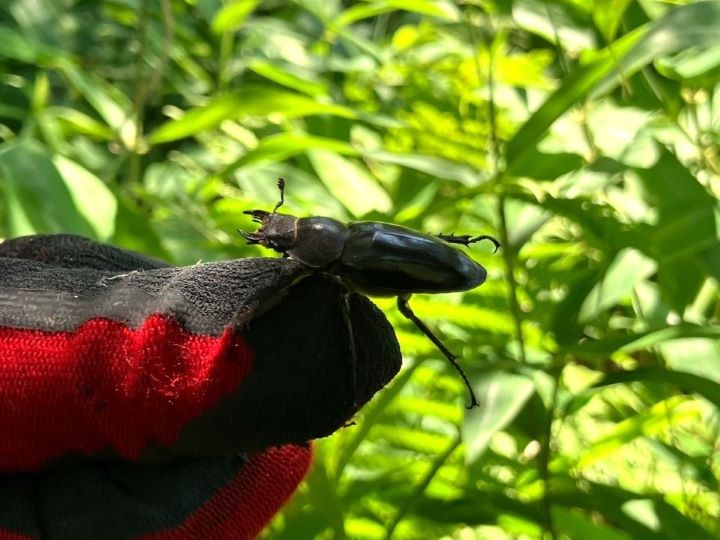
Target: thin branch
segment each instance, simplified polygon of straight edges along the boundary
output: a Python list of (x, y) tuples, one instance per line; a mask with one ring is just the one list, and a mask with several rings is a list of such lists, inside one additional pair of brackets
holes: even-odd
[(159, 84), (164, 74), (169, 58), (175, 35), (175, 27), (170, 0), (158, 0), (162, 10), (164, 35), (157, 64), (154, 68), (147, 82), (142, 83), (144, 76), (144, 68), (143, 64), (146, 51), (148, 0), (142, 0), (139, 16), (140, 22), (138, 33), (141, 46), (137, 56), (136, 73), (137, 90), (125, 121), (134, 117), (135, 128), (134, 139), (130, 152), (128, 168), (128, 183), (134, 183), (140, 180), (141, 173), (140, 158), (142, 151), (143, 137), (144, 111), (146, 103), (149, 97)]
[(543, 491), (542, 508), (544, 516), (545, 528), (549, 534), (552, 540), (556, 540), (558, 538), (552, 514), (552, 502), (550, 490), (550, 480), (551, 476), (549, 468), (549, 464), (552, 453), (553, 426), (555, 411), (557, 404), (562, 368), (553, 369), (553, 388), (547, 414), (542, 436), (540, 453), (538, 457), (538, 467), (541, 478), (543, 482)]
[[(130, 114), (136, 114), (141, 115), (150, 94), (156, 89), (162, 78), (168, 63), (175, 36), (175, 25), (172, 13), (172, 7), (169, 0), (159, 0), (163, 18), (163, 38), (157, 64), (153, 69), (149, 79), (145, 84), (139, 85), (132, 104)], [(142, 64), (142, 53), (139, 58), (139, 63)], [(137, 137), (141, 136), (139, 129)], [(138, 76), (138, 81), (142, 78)]]
[(388, 527), (384, 540), (391, 540), (395, 530), (399, 524), (423, 495), (430, 484), (442, 467), (461, 444), (461, 434), (458, 432), (457, 436), (453, 439), (447, 449), (434, 460), (431, 467), (416, 487), (404, 506), (399, 509), (393, 520)]
[(515, 276), (515, 251), (509, 240), (509, 235), (507, 223), (505, 203), (505, 198), (502, 194), (498, 199), (497, 210), (500, 222), (500, 232), (501, 242), (503, 246), (502, 252), (505, 264), (505, 278), (509, 286), (508, 300), (512, 316), (515, 335), (518, 343), (519, 351), (519, 359), (522, 364), (527, 364), (523, 330), (522, 327), (523, 315), (518, 298), (518, 285)]

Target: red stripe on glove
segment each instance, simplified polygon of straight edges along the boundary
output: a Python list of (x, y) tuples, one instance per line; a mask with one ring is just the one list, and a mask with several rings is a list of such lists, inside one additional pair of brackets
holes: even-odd
[(0, 540), (33, 540), (31, 536), (28, 536), (13, 532), (0, 529)]
[(203, 412), (237, 387), (252, 367), (252, 354), (246, 343), (229, 328), (219, 337), (190, 334), (168, 317), (153, 315), (136, 329), (105, 319), (93, 319), (86, 322), (74, 332), (48, 332), (0, 327), (0, 394), (4, 403), (0, 410), (0, 470), (11, 471), (34, 469), (53, 459), (74, 452), (90, 455), (111, 448), (127, 459), (136, 460), (153, 440), (169, 447), (186, 423)]

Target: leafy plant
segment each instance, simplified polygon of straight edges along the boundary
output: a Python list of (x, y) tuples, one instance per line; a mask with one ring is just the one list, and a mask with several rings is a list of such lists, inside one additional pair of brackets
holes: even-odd
[(424, 231), (496, 232), (505, 246), (498, 256), (476, 247), (472, 255), (490, 270), (487, 284), (467, 294), (417, 298), (413, 306), (460, 352), (483, 405), (464, 413), (462, 384), (430, 345), (383, 301), (407, 358), (405, 370), (358, 415), (357, 423), (318, 443), (315, 468), (295, 498), (264, 535), (268, 538), (717, 538), (720, 533), (720, 363), (718, 202), (719, 2), (480, 0), (455, 4), (445, 0), (284, 2), (245, 0), (103, 0), (15, 0), (0, 7), (0, 232), (6, 236), (45, 232), (75, 232), (167, 258), (179, 263), (261, 254), (233, 233), (252, 227), (243, 209), (273, 204), (276, 177), (288, 178), (289, 206), (295, 214), (398, 222)]

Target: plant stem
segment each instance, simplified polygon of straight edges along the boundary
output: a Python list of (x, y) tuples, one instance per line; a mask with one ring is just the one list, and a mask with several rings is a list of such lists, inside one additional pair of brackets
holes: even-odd
[(399, 508), (393, 520), (388, 527), (385, 537), (385, 540), (391, 539), (398, 525), (422, 496), (429, 485), (442, 467), (461, 444), (461, 437), (459, 431), (457, 436), (452, 440), (447, 449), (434, 460), (431, 467), (416, 487), (404, 506)]

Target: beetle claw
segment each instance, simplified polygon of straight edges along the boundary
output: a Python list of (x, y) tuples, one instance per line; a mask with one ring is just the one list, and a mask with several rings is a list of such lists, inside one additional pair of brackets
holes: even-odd
[(247, 242), (247, 244), (251, 245), (256, 244), (261, 244), (262, 237), (256, 233), (248, 233), (239, 229), (238, 230), (239, 234), (245, 238)]
[(270, 215), (270, 213), (266, 211), (262, 210), (248, 210), (243, 212), (243, 214), (250, 215), (255, 223), (262, 223), (264, 217)]
[(493, 253), (496, 253), (502, 246), (500, 242), (495, 238), (489, 235), (481, 235), (470, 239), (468, 243), (472, 243), (477, 242), (483, 240), (489, 240), (494, 244), (495, 248)]
[(498, 249), (502, 247), (500, 241), (489, 235), (481, 235), (476, 237), (472, 237), (469, 235), (455, 235), (454, 233), (448, 234), (439, 233), (439, 234), (433, 235), (451, 244), (460, 244), (469, 247), (470, 244), (483, 240), (489, 240), (494, 244), (495, 248), (493, 253), (496, 253)]

